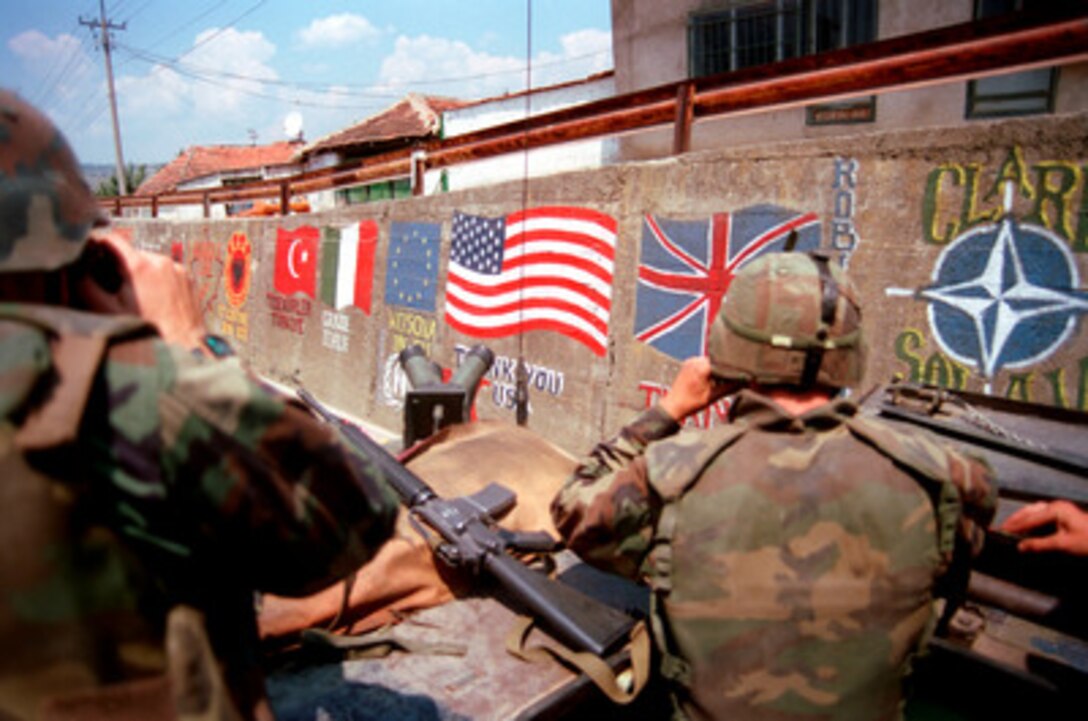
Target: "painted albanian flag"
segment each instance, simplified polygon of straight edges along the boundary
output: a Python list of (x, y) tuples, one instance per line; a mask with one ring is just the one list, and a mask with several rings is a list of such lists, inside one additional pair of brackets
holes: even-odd
[(250, 263), (252, 248), (245, 233), (239, 231), (232, 234), (227, 245), (225, 273), (224, 272), (227, 299), (231, 306), (238, 308), (244, 304), (247, 298), (250, 285)]
[(320, 232), (316, 227), (303, 226), (293, 230), (277, 229), (277, 238), (274, 274), (274, 289), (286, 296), (301, 292), (313, 299), (315, 295), (316, 275)]

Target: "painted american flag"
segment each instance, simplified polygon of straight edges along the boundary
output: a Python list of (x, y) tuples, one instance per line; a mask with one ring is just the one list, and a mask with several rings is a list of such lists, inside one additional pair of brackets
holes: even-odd
[(724, 300), (733, 277), (745, 263), (767, 252), (781, 251), (791, 231), (798, 232), (797, 250), (813, 250), (820, 246), (820, 224), (816, 213), (801, 213), (773, 205), (757, 205), (731, 213), (718, 213), (707, 220), (676, 221), (645, 215), (638, 271), (634, 333), (636, 338), (679, 360), (704, 354), (710, 326)]
[(611, 307), (613, 268), (617, 223), (611, 216), (589, 209), (573, 207), (537, 207), (495, 219), (454, 212), (446, 294), (446, 321), (451, 327), (467, 335), (484, 338), (502, 337), (533, 330), (555, 331), (586, 345), (598, 356), (606, 353)]

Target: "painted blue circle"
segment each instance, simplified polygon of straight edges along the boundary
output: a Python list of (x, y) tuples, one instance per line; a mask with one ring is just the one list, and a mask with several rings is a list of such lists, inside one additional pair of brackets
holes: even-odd
[[(1048, 231), (1028, 225), (1018, 225), (1010, 220), (1000, 224), (975, 229), (955, 240), (942, 255), (934, 272), (934, 281), (929, 290), (941, 291), (957, 299), (985, 301), (982, 308), (972, 313), (942, 302), (933, 302), (930, 306), (932, 324), (939, 341), (953, 356), (976, 363), (981, 371), (985, 372), (985, 358), (996, 350), (998, 355), (987, 364), (996, 372), (1004, 367), (1015, 367), (1034, 362), (1050, 353), (1067, 338), (1075, 318), (1081, 311), (1068, 305), (1034, 316), (1019, 316), (1012, 333), (995, 349), (999, 309), (1002, 304), (1015, 313), (1026, 313), (1055, 305), (1053, 299), (1044, 297), (1050, 291), (1075, 297), (1075, 269), (1064, 245)], [(1007, 222), (1012, 242), (999, 248), (1000, 233)], [(989, 277), (996, 271), (1000, 277)]]

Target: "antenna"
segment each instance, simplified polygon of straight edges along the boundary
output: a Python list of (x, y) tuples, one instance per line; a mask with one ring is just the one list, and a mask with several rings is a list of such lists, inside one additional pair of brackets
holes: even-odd
[[(528, 202), (529, 162), (528, 121), (531, 115), (532, 74), (532, 0), (526, 0), (527, 5), (526, 26), (526, 78), (525, 101), (525, 123), (523, 156), (524, 160), (522, 186), (522, 220), (524, 224)], [(528, 418), (528, 374), (524, 356), (524, 330), (523, 326), (524, 300), (524, 264), (520, 270), (523, 279), (519, 284), (519, 305), (518, 362), (516, 370), (515, 406), (517, 426), (526, 426)]]

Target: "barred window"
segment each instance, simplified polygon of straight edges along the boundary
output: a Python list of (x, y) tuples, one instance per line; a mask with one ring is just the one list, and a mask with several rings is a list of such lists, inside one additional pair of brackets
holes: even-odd
[[(1047, 113), (1052, 112), (1057, 73), (1054, 68), (1038, 69), (969, 81), (967, 88), (967, 100), (966, 117), (971, 118), (988, 118)], [(975, 19), (982, 19), (1023, 10), (1025, 0), (975, 0)]]
[(877, 0), (762, 0), (758, 1), (735, 2), (725, 9), (695, 14), (689, 18), (689, 63), (691, 76), (698, 77), (769, 63), (875, 40)]

